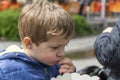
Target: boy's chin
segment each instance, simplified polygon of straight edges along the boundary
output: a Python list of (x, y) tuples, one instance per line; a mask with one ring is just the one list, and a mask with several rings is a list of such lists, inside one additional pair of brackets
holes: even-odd
[(49, 63), (51, 64), (46, 64), (49, 66), (53, 66), (57, 63)]

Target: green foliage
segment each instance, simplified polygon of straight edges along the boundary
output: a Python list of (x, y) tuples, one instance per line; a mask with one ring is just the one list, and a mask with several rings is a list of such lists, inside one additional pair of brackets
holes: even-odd
[(91, 25), (87, 23), (87, 22), (83, 16), (77, 15), (73, 14), (75, 15), (72, 15), (73, 20), (75, 24), (75, 37), (85, 36), (94, 34), (94, 30), (92, 29)]
[(19, 14), (19, 10), (14, 11), (12, 10), (5, 10), (1, 12), (0, 13), (0, 38), (3, 40), (19, 40), (19, 37), (17, 27), (17, 22)]
[(86, 58), (86, 54), (88, 54), (84, 51), (78, 51), (80, 52), (75, 52), (65, 53), (65, 57), (67, 57), (71, 59), (79, 59)]
[[(5, 10), (1, 12), (0, 13), (0, 40), (12, 40), (13, 41), (20, 40), (18, 33), (17, 24), (18, 18), (20, 11), (21, 10), (14, 10), (16, 11), (10, 10)], [(94, 34), (96, 30), (94, 30), (92, 26), (86, 22), (85, 18), (81, 16), (77, 15), (72, 15), (72, 17), (75, 23), (75, 37), (79, 37), (84, 36), (93, 35)]]

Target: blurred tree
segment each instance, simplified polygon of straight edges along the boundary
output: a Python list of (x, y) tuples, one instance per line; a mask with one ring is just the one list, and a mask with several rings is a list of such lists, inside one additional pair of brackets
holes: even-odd
[(54, 2), (54, 0), (50, 0), (48, 1)]

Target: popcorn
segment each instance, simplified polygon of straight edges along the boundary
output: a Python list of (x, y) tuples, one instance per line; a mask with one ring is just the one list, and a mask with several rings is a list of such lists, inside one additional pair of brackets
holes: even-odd
[(70, 73), (66, 73), (62, 75), (59, 75), (55, 78), (50, 79), (52, 80), (73, 80), (71, 78), (71, 74)]
[(92, 77), (87, 74), (80, 75), (79, 73), (70, 73), (72, 74), (68, 73), (66, 73), (62, 75), (59, 75), (55, 78), (50, 79), (53, 80), (99, 80), (101, 79), (97, 76), (92, 76)]

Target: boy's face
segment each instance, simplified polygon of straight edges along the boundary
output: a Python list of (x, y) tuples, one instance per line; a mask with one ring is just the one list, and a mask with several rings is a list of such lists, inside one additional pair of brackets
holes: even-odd
[(31, 57), (43, 63), (51, 66), (59, 62), (64, 56), (64, 51), (66, 44), (67, 46), (68, 40), (64, 39), (65, 38), (58, 36), (54, 36), (56, 37), (51, 37), (48, 41), (40, 43), (39, 46), (36, 46), (36, 45), (32, 43), (32, 50)]

